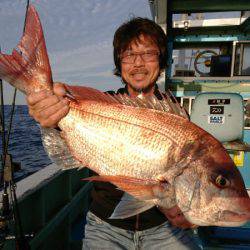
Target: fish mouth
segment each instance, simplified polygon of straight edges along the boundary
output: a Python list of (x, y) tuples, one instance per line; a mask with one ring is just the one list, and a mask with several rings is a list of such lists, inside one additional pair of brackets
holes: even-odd
[(246, 223), (250, 220), (250, 212), (244, 213), (235, 212), (235, 211), (226, 210), (221, 212), (220, 213), (216, 215), (218, 215), (218, 224), (222, 226), (240, 226)]

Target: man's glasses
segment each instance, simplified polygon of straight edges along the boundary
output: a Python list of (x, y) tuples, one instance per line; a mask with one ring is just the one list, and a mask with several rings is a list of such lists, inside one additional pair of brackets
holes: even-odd
[(125, 52), (121, 57), (121, 62), (124, 63), (133, 64), (138, 55), (139, 56), (140, 56), (144, 62), (155, 62), (159, 60), (159, 52), (155, 50), (151, 50), (153, 51), (139, 52)]

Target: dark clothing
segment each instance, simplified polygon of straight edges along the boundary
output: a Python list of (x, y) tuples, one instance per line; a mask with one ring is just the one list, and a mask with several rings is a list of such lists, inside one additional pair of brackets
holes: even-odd
[[(127, 89), (127, 85), (123, 88), (121, 88), (116, 91), (118, 92), (112, 91), (108, 91), (106, 92), (112, 95), (121, 94), (123, 94), (121, 95), (125, 94), (129, 95), (129, 93)], [(165, 95), (159, 91), (158, 85), (155, 85), (154, 94), (157, 98), (158, 100), (162, 100), (162, 95)]]
[(166, 217), (155, 207), (144, 212), (138, 215), (124, 219), (108, 219), (113, 212), (116, 206), (119, 202), (123, 194), (123, 192), (119, 190), (115, 186), (110, 183), (101, 183), (95, 182), (92, 192), (92, 198), (93, 200), (90, 209), (90, 211), (103, 220), (114, 226), (133, 231), (139, 231), (151, 228), (160, 225), (166, 221)]
[[(144, 212), (138, 215), (125, 219), (117, 220), (119, 219), (108, 219), (113, 212), (116, 206), (119, 202), (124, 192), (118, 189), (113, 185), (111, 183), (95, 182), (92, 192), (92, 203), (90, 209), (90, 211), (103, 220), (111, 224), (111, 225), (119, 227), (128, 230), (135, 231), (139, 231), (151, 228), (160, 225), (166, 221), (166, 217), (155, 207)], [(128, 94), (127, 87), (121, 88), (115, 93), (114, 91), (108, 91), (111, 95), (120, 94)], [(162, 96), (158, 89), (157, 84), (155, 88), (154, 94), (158, 99), (162, 99)]]

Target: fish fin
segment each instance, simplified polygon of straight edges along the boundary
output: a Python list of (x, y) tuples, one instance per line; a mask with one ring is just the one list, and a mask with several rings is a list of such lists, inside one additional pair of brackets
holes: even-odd
[(130, 217), (143, 212), (151, 208), (155, 205), (153, 201), (142, 201), (137, 199), (130, 195), (126, 193), (124, 193), (124, 194), (121, 199), (121, 200), (115, 208), (112, 214), (109, 218), (112, 219), (122, 219)]
[(110, 182), (115, 185), (120, 189), (126, 192), (140, 200), (150, 200), (160, 198), (162, 197), (160, 197), (162, 193), (166, 193), (169, 189), (169, 184), (160, 182), (160, 181), (148, 179), (141, 179), (132, 177), (124, 176), (111, 176), (104, 175), (100, 176), (94, 176), (83, 179), (84, 180), (95, 181), (106, 182)]
[(52, 75), (49, 60), (47, 53), (45, 41), (41, 24), (38, 14), (34, 6), (30, 4), (27, 12), (27, 16), (25, 24), (25, 30), (20, 42), (14, 50), (13, 48), (12, 55), (7, 55), (0, 52), (0, 78), (1, 78), (8, 82), (21, 91), (27, 94), (36, 91), (44, 89), (52, 89)]
[(41, 127), (41, 136), (43, 144), (43, 145), (49, 156), (51, 160), (59, 166), (61, 166), (63, 170), (64, 169), (78, 168), (79, 169), (85, 167), (85, 165), (81, 162), (75, 159), (72, 155), (66, 143), (66, 142), (61, 136), (59, 131), (55, 129), (49, 128), (45, 128)]
[(71, 97), (77, 101), (87, 101), (95, 101), (113, 104), (119, 104), (119, 102), (111, 95), (89, 87), (79, 86), (72, 86), (64, 84), (65, 87), (68, 94), (69, 93)]
[(122, 104), (129, 106), (137, 107), (142, 108), (152, 109), (164, 112), (172, 113), (185, 118), (188, 120), (189, 118), (184, 108), (180, 106), (180, 105), (176, 99), (170, 91), (165, 92), (167, 93), (161, 94), (160, 92), (160, 96), (161, 100), (160, 100), (155, 96), (139, 96), (135, 98), (132, 98), (127, 95), (117, 94), (119, 95), (117, 95), (112, 96)]
[(165, 94), (161, 94), (161, 101), (155, 96), (146, 97), (142, 96), (134, 98), (129, 97), (128, 95), (124, 95), (118, 94), (113, 95), (109, 93), (104, 93), (92, 88), (86, 87), (65, 85), (65, 87), (70, 96), (77, 101), (82, 101), (86, 100), (91, 101), (96, 101), (103, 102), (111, 104), (120, 104), (134, 107), (150, 109), (158, 110), (159, 111), (172, 113), (183, 117), (189, 119), (187, 114), (184, 108), (182, 108), (173, 95), (170, 91), (166, 92)]

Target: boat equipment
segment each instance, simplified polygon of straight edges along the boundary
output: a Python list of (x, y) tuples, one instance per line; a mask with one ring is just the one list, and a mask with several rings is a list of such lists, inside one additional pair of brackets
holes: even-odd
[[(0, 183), (3, 188), (2, 201), (2, 208), (0, 214), (0, 247), (2, 247), (6, 240), (15, 239), (15, 245), (16, 249), (21, 249), (25, 250), (30, 249), (28, 242), (28, 238), (32, 237), (32, 235), (24, 235), (17, 201), (16, 190), (16, 186), (15, 181), (13, 177), (14, 169), (14, 165), (11, 154), (8, 153), (8, 149), (11, 131), (12, 127), (15, 108), (16, 95), (17, 89), (14, 90), (13, 100), (12, 102), (11, 109), (10, 118), (7, 131), (5, 128), (5, 116), (3, 90), (3, 86), (1, 78), (0, 81), (1, 108), (0, 118), (2, 130), (2, 149), (1, 160)], [(29, 0), (27, 0), (25, 17), (23, 33), (25, 30), (25, 26), (27, 14), (27, 10), (29, 5)], [(14, 227), (14, 235), (9, 234), (11, 227)]]

